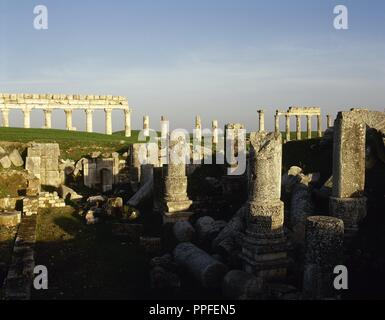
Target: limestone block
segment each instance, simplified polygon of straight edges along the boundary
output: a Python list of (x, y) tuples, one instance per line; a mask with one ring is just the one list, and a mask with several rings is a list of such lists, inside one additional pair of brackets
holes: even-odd
[(19, 151), (16, 149), (15, 149), (9, 154), (9, 158), (14, 166), (19, 167), (23, 165), (25, 163), (20, 155)]
[(83, 164), (83, 169), (84, 181), (84, 185), (91, 188), (98, 182), (97, 175), (97, 168), (96, 163), (89, 161), (91, 160), (86, 159), (82, 162)]
[(75, 200), (83, 198), (82, 195), (80, 195), (75, 191), (69, 187), (62, 184), (59, 188), (59, 195), (64, 199), (65, 199)]
[(365, 179), (365, 145), (366, 127), (364, 123), (360, 122), (349, 112), (340, 112), (335, 120), (333, 147), (333, 175), (334, 179), (333, 188), (333, 197), (346, 198), (358, 197), (363, 194)]
[(7, 155), (0, 158), (0, 163), (4, 169), (7, 169), (11, 167), (12, 163), (8, 156)]
[(59, 169), (59, 165), (58, 158), (56, 157), (52, 157), (42, 156), (41, 159), (40, 165), (43, 170), (48, 171), (56, 171)]
[(26, 170), (31, 174), (36, 176), (40, 175), (41, 169), (40, 171), (41, 165), (41, 160), (40, 156), (28, 156), (26, 159)]
[(55, 186), (55, 187), (59, 186), (60, 182), (60, 175), (58, 171), (46, 171), (45, 174), (44, 178), (41, 179), (43, 185)]

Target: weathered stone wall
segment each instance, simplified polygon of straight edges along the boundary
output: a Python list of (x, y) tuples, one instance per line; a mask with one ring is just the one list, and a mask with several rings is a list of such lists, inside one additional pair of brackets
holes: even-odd
[(60, 151), (58, 143), (33, 143), (31, 147), (28, 148), (26, 162), (26, 170), (31, 174), (40, 179), (41, 184), (44, 185), (58, 187), (61, 181), (59, 171), (59, 161)]

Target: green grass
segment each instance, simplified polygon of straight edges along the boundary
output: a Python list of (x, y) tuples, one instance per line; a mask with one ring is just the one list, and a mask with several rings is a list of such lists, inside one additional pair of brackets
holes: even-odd
[(125, 137), (123, 131), (116, 132), (112, 135), (108, 135), (99, 133), (90, 133), (78, 131), (72, 131), (53, 129), (40, 129), (32, 128), (28, 129), (22, 128), (0, 128), (0, 141), (25, 143), (33, 141), (38, 142), (54, 142), (59, 143), (62, 154), (62, 158), (78, 159), (90, 153), (90, 152), (99, 150), (103, 152), (126, 151), (129, 145), (137, 142), (138, 134), (138, 130), (132, 130), (132, 137)]
[(143, 250), (139, 247), (123, 241), (113, 236), (111, 232), (111, 225), (107, 223), (92, 225), (86, 225), (84, 219), (73, 210), (70, 206), (64, 208), (46, 209), (39, 212), (37, 223), (36, 264), (44, 265), (48, 268), (49, 281), (48, 290), (33, 291), (32, 299), (135, 299), (140, 297), (142, 288), (148, 282), (148, 263)]
[(17, 227), (10, 228), (0, 227), (0, 300), (4, 298), (4, 293), (2, 290), (2, 285), (6, 276), (9, 264), (11, 263), (11, 259), (13, 246), (16, 234)]
[(19, 195), (18, 191), (26, 188), (26, 181), (22, 174), (17, 171), (14, 172), (14, 174), (8, 175), (3, 174), (3, 171), (5, 171), (8, 169), (0, 169), (0, 198), (2, 198), (8, 196), (12, 197), (16, 197)]

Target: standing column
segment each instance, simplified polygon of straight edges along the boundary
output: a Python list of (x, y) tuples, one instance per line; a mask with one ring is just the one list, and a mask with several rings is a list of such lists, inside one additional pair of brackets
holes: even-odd
[(250, 167), (249, 196), (247, 204), (247, 226), (245, 235), (243, 239), (241, 256), (244, 262), (244, 270), (266, 279), (277, 279), (285, 277), (288, 260), (286, 249), (286, 240), (283, 227), (284, 219), (284, 203), (280, 200), (281, 194), (282, 141), (281, 143), (281, 133), (257, 133), (253, 132), (250, 136)]
[(149, 136), (149, 128), (150, 130), (149, 121), (149, 116), (147, 115), (143, 117), (143, 128), (144, 136), (147, 137)]
[(334, 124), (333, 155), (333, 178), (332, 197), (329, 198), (329, 211), (331, 215), (344, 221), (345, 232), (349, 237), (355, 233), (358, 229), (359, 222), (366, 216), (367, 207), (366, 206), (366, 197), (364, 197), (365, 177), (365, 154), (366, 126), (362, 121), (363, 115), (358, 111), (351, 111), (347, 112), (339, 112)]
[(258, 110), (259, 118), (259, 132), (264, 132), (265, 130), (265, 125), (264, 110)]
[(335, 266), (342, 264), (344, 225), (343, 221), (334, 217), (324, 216), (312, 216), (307, 218), (306, 225), (306, 242), (305, 259), (303, 283), (303, 291), (305, 299), (316, 299), (335, 298), (336, 292), (334, 289), (333, 282), (335, 276), (334, 271)]
[(275, 117), (275, 133), (279, 133), (280, 132), (279, 129), (279, 116), (278, 111), (277, 111), (274, 117)]
[(196, 116), (195, 121), (195, 137), (197, 141), (202, 141), (202, 127), (201, 120), (200, 116)]
[(112, 109), (108, 108), (106, 108), (105, 111), (105, 128), (107, 136), (112, 134)]
[(161, 116), (160, 124), (161, 128), (161, 140), (165, 140), (167, 141), (169, 133), (169, 122), (166, 118), (165, 116)]
[(164, 174), (165, 178), (164, 185), (164, 193), (165, 213), (163, 221), (165, 222), (174, 222), (174, 219), (182, 218), (183, 219), (187, 214), (182, 212), (188, 210), (192, 203), (192, 201), (188, 198), (187, 193), (186, 159), (186, 154), (182, 151), (186, 149), (186, 141), (179, 141), (170, 141), (169, 154), (169, 164), (164, 167)]
[(86, 115), (86, 131), (89, 132), (93, 132), (93, 110), (91, 109), (85, 109)]
[(24, 119), (24, 128), (30, 128), (30, 115), (31, 109), (27, 106), (26, 105), (23, 109)]
[(331, 115), (328, 114), (326, 117), (327, 117), (327, 127), (330, 128), (333, 126), (332, 121)]
[(212, 130), (213, 138), (212, 143), (214, 144), (218, 144), (218, 122), (217, 120), (213, 120), (212, 123)]
[(192, 152), (193, 164), (200, 164), (202, 159), (202, 127), (201, 120), (200, 116), (196, 116), (195, 119), (195, 123), (193, 135), (193, 147)]
[(317, 115), (317, 129), (318, 133), (317, 135), (318, 137), (322, 137), (322, 120), (321, 115)]
[(311, 139), (312, 135), (311, 124), (311, 117), (310, 115), (306, 115), (307, 121), (307, 139)]
[(9, 109), (5, 108), (3, 109), (2, 110), (2, 126), (5, 127), (9, 127)]
[[(169, 122), (166, 118), (165, 116), (161, 116), (160, 124), (161, 134), (160, 143), (161, 141), (160, 150), (160, 165), (163, 166), (163, 165), (168, 163), (168, 155), (167, 150), (168, 152), (169, 132)], [(155, 175), (155, 170), (154, 173)]]
[(66, 128), (67, 130), (71, 130), (73, 129), (72, 126), (72, 111), (74, 110), (70, 109), (65, 109), (64, 112), (65, 110), (66, 118)]
[(285, 122), (286, 136), (286, 141), (290, 141), (291, 140), (290, 123), (290, 115), (286, 114), (285, 116), (286, 124)]
[(131, 137), (131, 109), (129, 108), (124, 110), (125, 114), (125, 136), (127, 137)]
[(44, 109), (45, 120), (44, 124), (44, 128), (51, 128), (52, 124), (52, 110), (50, 109)]
[(301, 140), (301, 120), (300, 115), (296, 115), (296, 138), (297, 140)]

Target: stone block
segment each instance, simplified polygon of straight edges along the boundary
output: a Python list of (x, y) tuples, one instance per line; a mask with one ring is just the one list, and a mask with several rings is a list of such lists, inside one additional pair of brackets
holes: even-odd
[(9, 157), (7, 155), (0, 158), (0, 163), (4, 169), (7, 169), (11, 167), (12, 163)]
[(40, 175), (41, 169), (41, 157), (39, 156), (28, 156), (26, 159), (26, 170), (33, 175), (37, 176)]
[(13, 165), (17, 167), (23, 166), (24, 162), (18, 150), (16, 149), (15, 149), (9, 154), (9, 158)]

